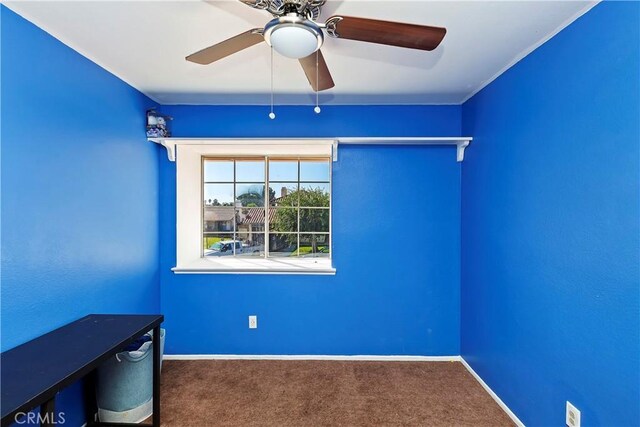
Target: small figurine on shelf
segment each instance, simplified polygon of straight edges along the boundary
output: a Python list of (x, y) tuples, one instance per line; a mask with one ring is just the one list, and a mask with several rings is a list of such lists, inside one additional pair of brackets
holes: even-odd
[(167, 124), (167, 120), (172, 120), (172, 117), (166, 116), (159, 114), (155, 109), (151, 109), (146, 111), (147, 120), (146, 131), (147, 137), (152, 138), (157, 138), (170, 137), (171, 135), (170, 131)]

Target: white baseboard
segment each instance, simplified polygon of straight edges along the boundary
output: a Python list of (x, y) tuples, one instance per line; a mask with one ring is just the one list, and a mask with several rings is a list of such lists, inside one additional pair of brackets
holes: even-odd
[(448, 356), (425, 356), (403, 355), (306, 355), (246, 355), (224, 354), (188, 354), (170, 355), (164, 354), (163, 360), (314, 360), (359, 361), (413, 361), (442, 362), (461, 361), (461, 357), (456, 355)]
[(520, 421), (519, 419), (510, 409), (498, 396), (484, 381), (471, 367), (460, 355), (460, 361), (470, 373), (480, 384), (485, 390), (507, 414), (518, 427), (525, 427), (525, 424)]

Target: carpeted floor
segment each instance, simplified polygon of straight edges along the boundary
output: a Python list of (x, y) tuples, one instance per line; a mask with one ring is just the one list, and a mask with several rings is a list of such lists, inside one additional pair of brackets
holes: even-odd
[(187, 361), (168, 360), (163, 362), (161, 397), (163, 426), (352, 426), (514, 426), (509, 418), (459, 362), (362, 362), (340, 361), (262, 361), (250, 360), (217, 361), (211, 360)]

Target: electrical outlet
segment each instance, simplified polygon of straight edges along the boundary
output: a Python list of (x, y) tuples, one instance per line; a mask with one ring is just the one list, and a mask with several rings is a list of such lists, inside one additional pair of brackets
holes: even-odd
[(252, 329), (256, 329), (257, 327), (257, 316), (255, 315), (250, 315), (249, 318), (249, 328)]
[(580, 411), (568, 401), (566, 403), (566, 425), (570, 427), (580, 427)]

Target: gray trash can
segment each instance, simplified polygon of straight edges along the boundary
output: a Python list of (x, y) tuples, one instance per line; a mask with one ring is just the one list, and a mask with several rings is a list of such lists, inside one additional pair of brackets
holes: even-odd
[[(98, 417), (101, 422), (126, 423), (138, 423), (152, 415), (153, 402), (152, 396), (153, 360), (153, 345), (156, 340), (152, 337), (152, 341), (145, 342), (137, 351), (127, 351), (119, 353), (100, 366), (97, 371), (96, 395), (98, 407)], [(162, 358), (164, 348), (165, 330), (160, 328), (160, 349)], [(152, 336), (152, 331), (147, 334)]]

